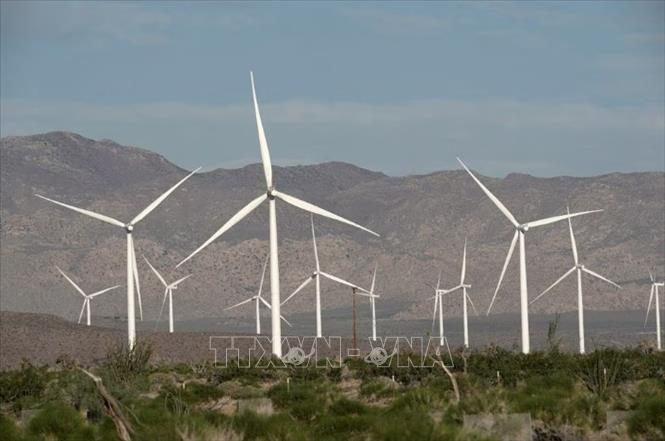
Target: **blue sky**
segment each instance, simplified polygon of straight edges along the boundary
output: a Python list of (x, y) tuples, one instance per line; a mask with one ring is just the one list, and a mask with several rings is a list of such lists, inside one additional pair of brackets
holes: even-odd
[(184, 167), (233, 168), (260, 160), (247, 72), (253, 69), (274, 163), (288, 165), (338, 160), (399, 176), (455, 168), (458, 155), (484, 174), (528, 173), (540, 176), (600, 174), (615, 171), (664, 170), (665, 158), (665, 2), (416, 3), (220, 3), (2, 2), (0, 29), (0, 118), (2, 136), (64, 130), (149, 148)]

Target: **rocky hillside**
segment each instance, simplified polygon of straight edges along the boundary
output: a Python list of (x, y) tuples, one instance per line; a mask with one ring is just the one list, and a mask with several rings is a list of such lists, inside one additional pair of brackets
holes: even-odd
[[(52, 313), (73, 319), (79, 314), (80, 298), (55, 271), (56, 264), (72, 275), (85, 289), (94, 290), (125, 282), (125, 237), (119, 229), (54, 206), (33, 196), (37, 193), (128, 221), (187, 172), (159, 155), (140, 148), (123, 146), (107, 140), (95, 141), (73, 133), (54, 132), (35, 136), (2, 138), (0, 146), (1, 309)], [(379, 265), (377, 288), (396, 318), (428, 318), (432, 306), (427, 299), (442, 268), (444, 285), (453, 285), (458, 281), (463, 240), (469, 238), (468, 280), (473, 286), (470, 293), (479, 309), (487, 308), (513, 232), (508, 223), (464, 171), (445, 171), (421, 176), (391, 177), (343, 163), (328, 163), (309, 166), (277, 167), (274, 174), (279, 189), (334, 211), (382, 234), (380, 239), (324, 219), (316, 218), (322, 269), (367, 286), (375, 263)], [(500, 197), (521, 222), (564, 213), (567, 205), (573, 210), (604, 208), (605, 212), (573, 220), (582, 260), (587, 266), (623, 285), (622, 291), (585, 278), (585, 305), (590, 309), (644, 309), (648, 296), (648, 267), (662, 276), (665, 271), (665, 174), (657, 172), (608, 175), (584, 178), (560, 177), (544, 179), (515, 173), (501, 179), (480, 177)], [(178, 271), (173, 271), (174, 265), (196, 248), (243, 205), (263, 191), (261, 166), (255, 164), (239, 169), (206, 171), (190, 179), (136, 228), (137, 254), (147, 256), (169, 279), (191, 272), (195, 274), (176, 291), (176, 319), (223, 316), (223, 309), (255, 292), (267, 249), (267, 206), (263, 206)], [(307, 214), (278, 202), (278, 222), (283, 296), (289, 294), (314, 267)], [(573, 264), (565, 222), (530, 231), (527, 237), (530, 296), (535, 296)], [(537, 312), (568, 311), (576, 307), (573, 279), (532, 306)], [(495, 307), (498, 313), (518, 310), (517, 254), (515, 255)], [(150, 318), (158, 313), (162, 291), (158, 281), (140, 258), (145, 309)], [(93, 301), (93, 314), (124, 315), (125, 301), (121, 289)], [(349, 293), (329, 283), (323, 283), (324, 308), (348, 307)], [(313, 293), (310, 289), (287, 304), (286, 313), (313, 310)], [(450, 299), (446, 305), (448, 314), (459, 314), (459, 299)], [(252, 315), (251, 307), (236, 313)]]

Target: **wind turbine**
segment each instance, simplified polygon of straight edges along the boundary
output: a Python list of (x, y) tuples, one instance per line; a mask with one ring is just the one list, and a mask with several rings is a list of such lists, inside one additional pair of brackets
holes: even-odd
[(440, 270), (435, 290), (435, 294), (432, 298), (436, 299), (435, 300), (433, 311), (432, 326), (432, 330), (436, 322), (437, 309), (438, 311), (439, 321), (440, 346), (444, 346), (444, 336), (443, 315), (443, 311), (442, 306), (443, 300), (442, 296), (448, 293), (448, 290), (442, 289), (440, 288), (441, 276), (442, 272)]
[(163, 301), (157, 321), (161, 320), (161, 316), (166, 302), (167, 296), (169, 303), (169, 332), (172, 333), (174, 332), (173, 299), (172, 298), (173, 290), (177, 289), (178, 285), (185, 280), (189, 278), (192, 274), (183, 277), (168, 285), (163, 277), (154, 267), (148, 260), (145, 256), (142, 256), (151, 269), (162, 283), (165, 288), (164, 294)]
[(463, 167), (488, 197), (509, 220), (515, 229), (515, 233), (511, 242), (505, 262), (503, 266), (499, 280), (489, 307), (487, 313), (489, 315), (511, 258), (516, 244), (519, 238), (520, 270), (520, 292), (522, 352), (526, 354), (530, 353), (529, 319), (528, 318), (528, 296), (526, 264), (525, 241), (526, 233), (529, 229), (546, 225), (570, 218), (586, 214), (603, 211), (601, 210), (595, 210), (551, 217), (520, 224), (513, 215), (503, 204), (500, 200), (489, 191), (475, 176), (459, 158), (457, 158), (460, 163)]
[(464, 336), (464, 345), (467, 349), (469, 347), (468, 326), (468, 309), (467, 302), (470, 303), (477, 316), (477, 311), (470, 297), (467, 292), (467, 288), (471, 288), (471, 285), (465, 283), (466, 269), (466, 258), (467, 242), (465, 238), (460, 281), (459, 285), (445, 291), (443, 294), (448, 294), (461, 289), (462, 291), (463, 318)]
[(85, 308), (87, 311), (87, 326), (91, 326), (91, 318), (90, 301), (95, 297), (109, 291), (119, 287), (119, 285), (104, 289), (88, 295), (69, 277), (58, 267), (56, 265), (56, 268), (69, 283), (81, 294), (84, 298), (83, 304), (80, 312), (78, 320), (78, 325), (81, 322), (84, 310)]
[[(260, 310), (260, 303), (262, 303), (270, 310), (272, 309), (270, 304), (261, 296), (263, 287), (265, 274), (269, 258), (269, 255), (267, 255), (263, 268), (259, 286), (258, 294), (225, 309), (226, 310), (230, 310), (242, 305), (250, 302), (253, 300), (255, 301), (256, 319), (256, 334), (259, 335), (261, 334)], [(281, 320), (283, 320), (291, 328), (291, 324), (284, 317), (280, 315)]]
[(650, 270), (649, 272), (651, 284), (651, 288), (649, 302), (646, 316), (645, 321), (645, 326), (646, 326), (652, 302), (655, 294), (655, 304), (656, 318), (657, 348), (659, 351), (662, 350), (661, 337), (660, 308), (659, 298), (659, 294), (658, 287), (665, 287), (665, 282), (656, 282)]
[(310, 215), (310, 219), (314, 253), (315, 261), (315, 271), (284, 300), (280, 303), (283, 305), (286, 303), (314, 280), (316, 283), (316, 323), (317, 337), (322, 338), (321, 298), (320, 292), (320, 277), (323, 277), (351, 288), (360, 291), (356, 294), (363, 295), (369, 295), (367, 291), (352, 283), (331, 274), (321, 271), (313, 219), (313, 215)]
[(269, 203), (270, 268), (271, 303), (272, 353), (280, 358), (282, 354), (281, 339), (279, 269), (278, 254), (278, 244), (275, 199), (279, 199), (300, 209), (345, 223), (378, 236), (378, 234), (355, 223), (312, 204), (276, 190), (273, 181), (271, 160), (268, 145), (259, 110), (254, 83), (253, 73), (250, 72), (253, 100), (262, 162), (266, 184), (266, 192), (250, 202), (233, 216), (202, 245), (176, 266), (181, 265), (187, 261), (245, 217), (267, 199)]
[(167, 198), (170, 194), (195, 173), (202, 168), (197, 168), (156, 199), (128, 223), (124, 223), (108, 216), (70, 205), (36, 194), (36, 196), (53, 203), (85, 215), (124, 229), (126, 234), (127, 246), (127, 301), (128, 335), (128, 346), (130, 349), (134, 347), (136, 339), (134, 295), (135, 284), (139, 303), (139, 313), (142, 321), (142, 305), (140, 291), (139, 278), (132, 234), (134, 227)]
[(375, 303), (375, 299), (381, 296), (374, 294), (375, 287), (375, 283), (377, 268), (378, 265), (375, 265), (374, 272), (373, 271), (371, 286), (369, 291), (370, 297), (370, 302), (372, 314), (372, 340), (375, 341), (377, 340), (376, 333), (376, 324)]
[[(544, 291), (529, 303), (533, 303), (544, 295), (576, 270), (577, 274), (578, 296), (578, 313), (579, 349), (581, 354), (585, 354), (585, 341), (584, 318), (583, 293), (582, 286), (582, 273), (584, 272), (590, 275), (606, 282), (620, 289), (621, 287), (617, 284), (595, 272), (588, 269), (579, 261), (577, 247), (572, 225), (572, 221), (568, 217), (569, 230), (574, 262), (574, 266), (564, 274)], [(568, 208), (568, 213), (570, 213)]]

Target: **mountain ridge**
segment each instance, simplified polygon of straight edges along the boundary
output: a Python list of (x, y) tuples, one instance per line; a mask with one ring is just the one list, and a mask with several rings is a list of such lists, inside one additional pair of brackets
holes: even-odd
[[(185, 174), (185, 170), (147, 149), (123, 146), (107, 139), (96, 141), (67, 131), (0, 139), (0, 207), (2, 250), (2, 309), (53, 313), (70, 318), (77, 314), (76, 300), (53, 267), (57, 262), (77, 280), (87, 279), (104, 284), (124, 283), (124, 236), (108, 227), (35, 198), (35, 193), (127, 220)], [(458, 280), (463, 239), (469, 237), (469, 277), (474, 287), (470, 292), (480, 310), (490, 301), (513, 229), (463, 170), (441, 171), (423, 175), (395, 177), (341, 162), (274, 168), (279, 189), (340, 214), (382, 234), (381, 240), (316, 216), (317, 236), (322, 263), (327, 270), (362, 285), (368, 283), (375, 261), (380, 267), (377, 284), (386, 302), (402, 302), (405, 306), (394, 318), (427, 318), (431, 311), (429, 286), (443, 266), (445, 281)], [(647, 265), (663, 274), (665, 239), (665, 176), (662, 172), (609, 173), (592, 177), (561, 177), (541, 178), (514, 172), (503, 178), (479, 177), (522, 222), (563, 213), (567, 204), (574, 210), (605, 208), (605, 213), (574, 219), (580, 253), (588, 266), (613, 280), (629, 283), (621, 293), (585, 281), (586, 306), (591, 309), (641, 307), (649, 300), (640, 281), (648, 279)], [(145, 254), (158, 269), (166, 271), (201, 244), (236, 211), (264, 191), (261, 165), (252, 164), (236, 169), (216, 169), (193, 176), (140, 225), (135, 238), (138, 254)], [(195, 271), (188, 288), (184, 286), (176, 305), (176, 319), (226, 314), (221, 309), (254, 293), (267, 247), (267, 210), (258, 209), (173, 276)], [(312, 255), (308, 215), (285, 204), (277, 204), (283, 298), (312, 270)], [(530, 297), (534, 297), (570, 266), (571, 256), (565, 222), (527, 235)], [(498, 311), (517, 311), (515, 256), (495, 306)], [(567, 284), (531, 307), (548, 312), (575, 309)], [(149, 311), (161, 304), (158, 281), (142, 266), (142, 287)], [(349, 293), (325, 283), (324, 308), (334, 308), (349, 304)], [(305, 292), (284, 307), (299, 313), (313, 309), (313, 293)], [(99, 300), (100, 313), (123, 313), (124, 299), (116, 294), (114, 300)], [(459, 314), (459, 304), (449, 304), (448, 314)]]

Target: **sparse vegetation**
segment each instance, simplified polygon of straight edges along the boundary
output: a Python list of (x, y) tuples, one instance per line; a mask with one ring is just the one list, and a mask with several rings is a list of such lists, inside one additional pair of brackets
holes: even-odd
[[(488, 441), (493, 438), (463, 427), (464, 415), (488, 413), (530, 413), (539, 434), (547, 433), (550, 439), (564, 439), (558, 434), (574, 429), (579, 439), (596, 439), (606, 428), (606, 412), (613, 410), (630, 411), (626, 423), (615, 429), (614, 439), (654, 440), (665, 439), (665, 354), (635, 349), (598, 351), (585, 356), (552, 350), (525, 355), (494, 348), (481, 352), (453, 353), (455, 367), (450, 370), (458, 384), (460, 399), (457, 404), (450, 377), (432, 360), (425, 360), (430, 367), (398, 367), (393, 361), (387, 367), (378, 367), (356, 360), (347, 360), (342, 369), (307, 367), (267, 368), (221, 368), (210, 364), (159, 366), (150, 363), (150, 348), (137, 346), (135, 353), (117, 348), (110, 352), (105, 362), (92, 371), (100, 378), (132, 428), (131, 440), (334, 440), (339, 439)], [(19, 370), (0, 373), (0, 440), (119, 440), (118, 432), (93, 381), (71, 361), (50, 370), (25, 363)], [(497, 370), (503, 381), (497, 382)]]

